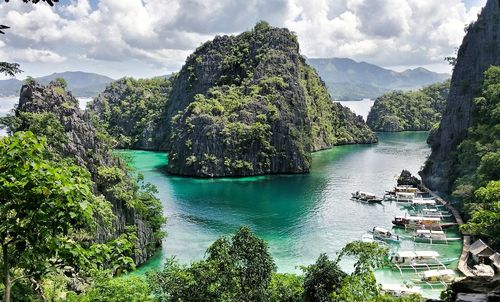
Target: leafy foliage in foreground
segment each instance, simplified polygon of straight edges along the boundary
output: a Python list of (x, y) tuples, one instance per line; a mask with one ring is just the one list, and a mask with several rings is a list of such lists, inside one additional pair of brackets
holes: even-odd
[(396, 91), (385, 94), (377, 98), (367, 118), (367, 123), (374, 131), (402, 131), (431, 130), (434, 126), (438, 124), (444, 111), (449, 92), (450, 80), (446, 82), (435, 84), (425, 87), (418, 91), (410, 91), (408, 92)]
[[(9, 302), (11, 282), (19, 278), (31, 277), (40, 279), (50, 269), (54, 266), (62, 243), (68, 240), (68, 235), (79, 229), (84, 229), (93, 223), (94, 198), (91, 188), (92, 183), (89, 173), (82, 168), (66, 161), (58, 162), (52, 160), (44, 138), (38, 139), (32, 132), (17, 132), (11, 137), (5, 137), (0, 140), (0, 244), (2, 248), (2, 261), (4, 274), (5, 300)], [(15, 270), (20, 276), (11, 281), (10, 276)]]
[[(301, 301), (332, 302), (409, 301), (418, 302), (425, 301), (420, 296), (406, 297), (400, 299), (381, 295), (373, 274), (373, 270), (383, 265), (387, 250), (375, 243), (354, 242), (347, 245), (335, 260), (330, 260), (326, 254), (322, 254), (314, 264), (303, 268), (305, 275), (285, 274), (275, 274), (275, 266), (264, 242), (256, 237), (246, 228), (242, 228), (230, 239), (223, 237), (217, 240), (207, 251), (207, 258), (187, 266), (178, 264), (174, 259), (168, 259), (162, 272), (148, 273), (148, 281), (155, 297), (162, 301), (250, 301), (297, 302)], [(346, 256), (356, 258), (355, 271), (350, 274), (343, 272), (338, 263)]]
[(466, 139), (461, 142), (456, 155), (457, 163), (454, 168), (454, 178), (458, 178), (454, 184), (453, 195), (462, 199), (465, 203), (465, 210), (469, 217), (468, 222), (462, 226), (462, 230), (489, 240), (495, 247), (500, 248), (500, 199), (500, 76), (500, 67), (492, 66), (486, 72), (482, 92), (474, 101), (475, 108), (473, 125), (469, 128)]

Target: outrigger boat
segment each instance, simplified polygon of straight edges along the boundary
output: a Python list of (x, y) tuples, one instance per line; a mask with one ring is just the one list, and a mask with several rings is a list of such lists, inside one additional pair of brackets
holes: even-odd
[(415, 230), (413, 238), (415, 242), (421, 242), (433, 244), (434, 243), (443, 243), (447, 244), (449, 240), (450, 241), (458, 241), (462, 239), (458, 237), (456, 238), (447, 238), (447, 237), (444, 231), (440, 230), (424, 229), (418, 229), (420, 230)]
[(451, 222), (442, 222), (441, 218), (437, 217), (410, 216), (404, 215), (406, 216), (395, 216), (392, 222), (395, 226), (400, 227), (407, 229), (413, 229), (434, 228), (445, 228), (458, 225), (457, 223)]
[(395, 201), (398, 202), (411, 202), (415, 197), (415, 193), (409, 192), (396, 192), (395, 195)]
[(404, 285), (396, 284), (381, 284), (381, 293), (384, 294), (388, 294), (394, 297), (400, 297), (413, 294), (421, 294), (421, 288), (417, 286), (413, 286), (409, 287)]
[(405, 200), (409, 198), (409, 197), (414, 198), (418, 192), (418, 189), (412, 186), (397, 186), (391, 191), (386, 191), (385, 198), (387, 200), (405, 201)]
[(433, 208), (425, 208), (423, 209), (416, 209), (410, 210), (408, 211), (410, 215), (420, 216), (426, 218), (437, 218), (444, 219), (451, 218), (452, 214), (447, 211), (441, 211), (437, 209)]
[(457, 258), (439, 258), (440, 256), (438, 252), (434, 251), (399, 251), (389, 256), (389, 261), (392, 266), (400, 270), (400, 272), (405, 269), (410, 269), (415, 271), (423, 269), (429, 270), (433, 268), (439, 268), (446, 269), (446, 265), (448, 265), (457, 260)]
[(374, 194), (366, 192), (356, 191), (358, 192), (352, 193), (351, 194), (353, 199), (370, 203), (381, 203), (383, 199), (384, 198), (378, 197)]
[(395, 216), (394, 220), (392, 222), (395, 226), (402, 227), (406, 229), (418, 229), (422, 228), (426, 226), (437, 226), (440, 224), (441, 220), (440, 218), (429, 217), (415, 216), (410, 216), (404, 215), (406, 216)]
[(422, 285), (426, 285), (432, 287), (436, 285), (441, 286), (445, 286), (457, 280), (458, 278), (453, 270), (449, 269), (442, 270), (431, 270), (425, 271), (421, 274), (419, 279), (412, 279), (411, 281), (416, 284)]
[(381, 241), (396, 243), (400, 243), (401, 239), (399, 235), (393, 235), (390, 231), (380, 227), (374, 227), (370, 232), (373, 236), (374, 239), (383, 240)]

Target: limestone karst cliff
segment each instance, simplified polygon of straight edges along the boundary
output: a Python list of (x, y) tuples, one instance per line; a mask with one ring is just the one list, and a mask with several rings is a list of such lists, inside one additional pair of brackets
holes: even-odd
[(488, 0), (476, 22), (470, 25), (459, 49), (456, 64), (454, 68), (448, 100), (439, 128), (429, 139), (432, 146), (432, 152), (421, 175), (425, 184), (431, 188), (439, 191), (450, 192), (454, 181), (457, 175), (453, 170), (457, 159), (454, 155), (458, 145), (463, 141), (467, 134), (467, 129), (473, 124), (474, 99), (480, 91), (483, 81), (485, 71), (492, 65), (500, 65), (500, 0)]
[(36, 134), (46, 136), (51, 150), (63, 159), (67, 159), (85, 168), (90, 172), (94, 185), (93, 191), (96, 196), (102, 195), (107, 202), (111, 203), (114, 216), (112, 232), (98, 229), (94, 239), (98, 242), (105, 242), (126, 232), (129, 226), (134, 227), (137, 236), (136, 249), (134, 256), (136, 264), (144, 263), (154, 252), (161, 243), (162, 210), (159, 201), (153, 196), (140, 190), (140, 186), (128, 171), (123, 161), (112, 154), (112, 145), (109, 136), (94, 124), (89, 114), (79, 109), (77, 100), (62, 86), (57, 83), (52, 83), (46, 86), (35, 83), (31, 83), (22, 87), (18, 106), (9, 126), (11, 131), (31, 131)]
[(189, 57), (180, 72), (172, 80), (172, 90), (164, 114), (161, 131), (169, 134), (164, 145), (169, 152), (169, 172), (180, 175), (206, 177), (239, 176), (278, 173), (301, 173), (310, 171), (310, 152), (342, 144), (376, 142), (376, 137), (363, 121), (349, 110), (332, 101), (324, 84), (314, 69), (309, 66), (299, 52), (299, 46), (296, 36), (287, 29), (273, 28), (261, 21), (252, 30), (236, 36), (219, 36), (201, 46)]

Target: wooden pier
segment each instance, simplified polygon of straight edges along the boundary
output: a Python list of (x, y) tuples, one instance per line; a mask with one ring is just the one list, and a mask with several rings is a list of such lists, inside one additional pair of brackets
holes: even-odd
[[(470, 270), (467, 263), (471, 241), (470, 235), (463, 235), (463, 246), (461, 255), (459, 261), (458, 265), (458, 269), (466, 276), (475, 276)], [(444, 200), (439, 196), (435, 193), (426, 187), (422, 185), (423, 189), (428, 193), (439, 203), (447, 208), (453, 215), (458, 225), (459, 226), (463, 224), (464, 222), (458, 210), (454, 207), (448, 202)]]

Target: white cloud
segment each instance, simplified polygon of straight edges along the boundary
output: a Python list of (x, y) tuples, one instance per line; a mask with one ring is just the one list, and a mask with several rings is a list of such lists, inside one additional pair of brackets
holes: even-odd
[(287, 27), (298, 34), (302, 52), (309, 57), (349, 57), (382, 65), (416, 65), (441, 64), (444, 57), (453, 54), (455, 48), (460, 45), (464, 26), (475, 19), (483, 0), (474, 1), (474, 6), (466, 5), (460, 0), (252, 0), (101, 0), (93, 7), (88, 0), (72, 0), (64, 5), (60, 2), (55, 9), (42, 3), (35, 5), (14, 1), (0, 5), (0, 20), (12, 27), (2, 38), (0, 45), (0, 59), (15, 59), (20, 62), (51, 62), (50, 68), (67, 65), (54, 63), (66, 61), (80, 62), (82, 68), (99, 64), (113, 66), (120, 62), (134, 73), (132, 63), (143, 62), (142, 66), (151, 66), (151, 73), (164, 68), (166, 73), (177, 70), (183, 63), (186, 56), (202, 43), (213, 38), (217, 34), (237, 33), (250, 28), (259, 20), (268, 20), (273, 26)]

